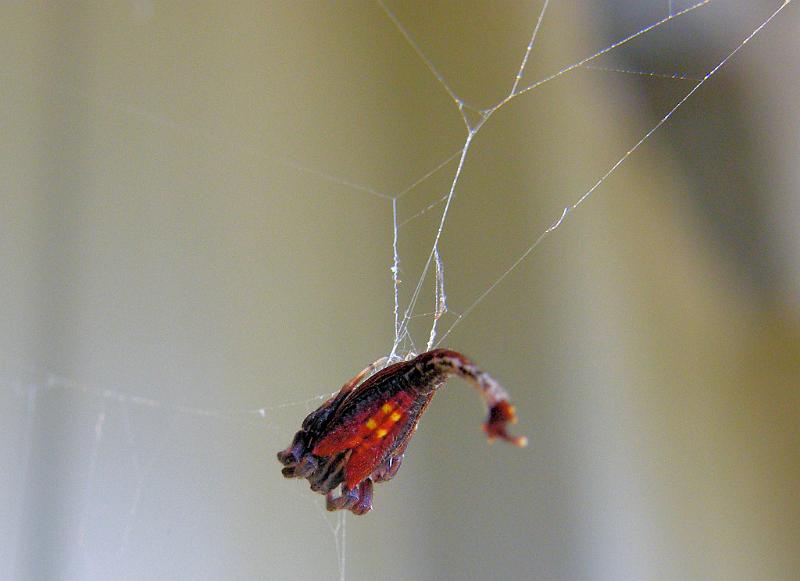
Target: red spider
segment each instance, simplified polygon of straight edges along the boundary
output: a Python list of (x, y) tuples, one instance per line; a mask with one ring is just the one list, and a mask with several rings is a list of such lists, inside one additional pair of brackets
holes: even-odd
[[(284, 467), (281, 471), (286, 478), (308, 478), (312, 490), (325, 495), (328, 511), (347, 509), (358, 515), (367, 513), (372, 507), (373, 483), (388, 481), (397, 473), (407, 446), (420, 418), (436, 392), (451, 375), (459, 375), (477, 388), (487, 404), (489, 412), (483, 427), (490, 441), (500, 438), (520, 447), (527, 445), (527, 438), (510, 436), (506, 430), (506, 423), (516, 421), (515, 410), (509, 403), (507, 394), (500, 384), (458, 352), (444, 349), (436, 349), (421, 354), (412, 359), (391, 365), (362, 381), (369, 374), (381, 365), (381, 361), (372, 364), (345, 384), (338, 393), (306, 417), (289, 447), (276, 455)], [(334, 493), (341, 484), (339, 496)]]

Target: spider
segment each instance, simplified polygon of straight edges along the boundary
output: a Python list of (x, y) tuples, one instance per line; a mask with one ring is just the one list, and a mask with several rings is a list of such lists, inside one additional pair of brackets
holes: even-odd
[(509, 436), (505, 424), (516, 422), (515, 408), (508, 403), (508, 395), (499, 383), (461, 354), (452, 350), (435, 349), (389, 366), (369, 376), (385, 363), (385, 359), (376, 361), (342, 386), (339, 392), (306, 417), (289, 447), (276, 455), (283, 465), (282, 474), (287, 478), (307, 478), (312, 490), (326, 496), (326, 506), (329, 511), (348, 510), (359, 516), (372, 510), (373, 484), (390, 480), (397, 474), (407, 447), (421, 417), (437, 390), (452, 375), (460, 376), (477, 388), (488, 406), (488, 417), (482, 426), (490, 441), (499, 438), (520, 447), (527, 446), (527, 438)]

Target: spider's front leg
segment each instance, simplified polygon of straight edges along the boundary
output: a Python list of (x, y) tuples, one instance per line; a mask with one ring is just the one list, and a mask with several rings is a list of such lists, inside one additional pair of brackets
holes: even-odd
[(378, 359), (365, 368), (343, 386), (340, 391), (347, 393), (364, 380), (367, 376), (384, 367), (389, 360), (388, 356), (385, 356)]
[(344, 510), (349, 510), (357, 515), (364, 515), (372, 509), (373, 484), (372, 479), (368, 478), (351, 490), (342, 484), (342, 493), (336, 497), (334, 491), (329, 492), (326, 496), (326, 507), (328, 511)]

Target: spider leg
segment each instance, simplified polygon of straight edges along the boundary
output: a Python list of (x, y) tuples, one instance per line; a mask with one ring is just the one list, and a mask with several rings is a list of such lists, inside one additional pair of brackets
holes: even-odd
[(328, 511), (345, 510), (349, 510), (358, 515), (364, 515), (372, 509), (373, 481), (368, 478), (353, 489), (349, 489), (343, 485), (339, 496), (336, 496), (334, 491), (329, 492), (326, 496), (326, 507)]
[(407, 446), (410, 438), (409, 438), (394, 451), (375, 471), (371, 476), (375, 483), (390, 481), (397, 473), (402, 463)]
[(358, 489), (360, 493), (360, 497), (358, 501), (351, 509), (352, 512), (357, 515), (362, 515), (368, 513), (372, 508), (373, 484), (372, 479), (368, 478), (359, 485)]
[(382, 465), (378, 467), (372, 475), (375, 483), (385, 482), (393, 478), (398, 471), (402, 463), (403, 457), (403, 453), (393, 455), (386, 459)]
[(334, 511), (338, 510), (349, 509), (359, 501), (359, 486), (352, 490), (343, 485), (339, 496), (335, 496), (335, 491), (328, 492), (326, 496), (326, 507), (328, 511)]
[(380, 358), (365, 368), (350, 380), (343, 385), (339, 393), (344, 394), (348, 393), (355, 387), (362, 382), (364, 378), (371, 374), (376, 370), (385, 366), (389, 358), (385, 356)]

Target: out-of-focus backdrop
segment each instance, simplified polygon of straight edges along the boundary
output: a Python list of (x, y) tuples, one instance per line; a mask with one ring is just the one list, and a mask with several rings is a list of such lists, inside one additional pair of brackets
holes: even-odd
[[(329, 515), (305, 482), (283, 480), (274, 453), (287, 445), (304, 416), (362, 367), (391, 350), (394, 335), (392, 198), (396, 198), (401, 316), (431, 249), (458, 158), (430, 173), (463, 147), (467, 133), (452, 96), (465, 100), (470, 121), (509, 94), (543, 2), (350, 3), (218, 2), (5, 2), (0, 9), (0, 463), (0, 578), (11, 579), (789, 579), (800, 576), (800, 117), (800, 7), (790, 2), (658, 128), (661, 119), (784, 3), (778, 1), (716, 0), (678, 16), (510, 101), (487, 121), (470, 144), (439, 244), (449, 311), (439, 319), (439, 337), (458, 320), (444, 344), (463, 351), (508, 386), (530, 447), (487, 446), (480, 429), (483, 411), (476, 395), (455, 379), (432, 402), (396, 479), (375, 489), (375, 511), (364, 517)], [(685, 1), (550, 2), (518, 88), (528, 87), (689, 6)], [(462, 319), (457, 318), (651, 129), (653, 134)], [(424, 349), (434, 317), (434, 276), (427, 277), (409, 328), (416, 349)]]

